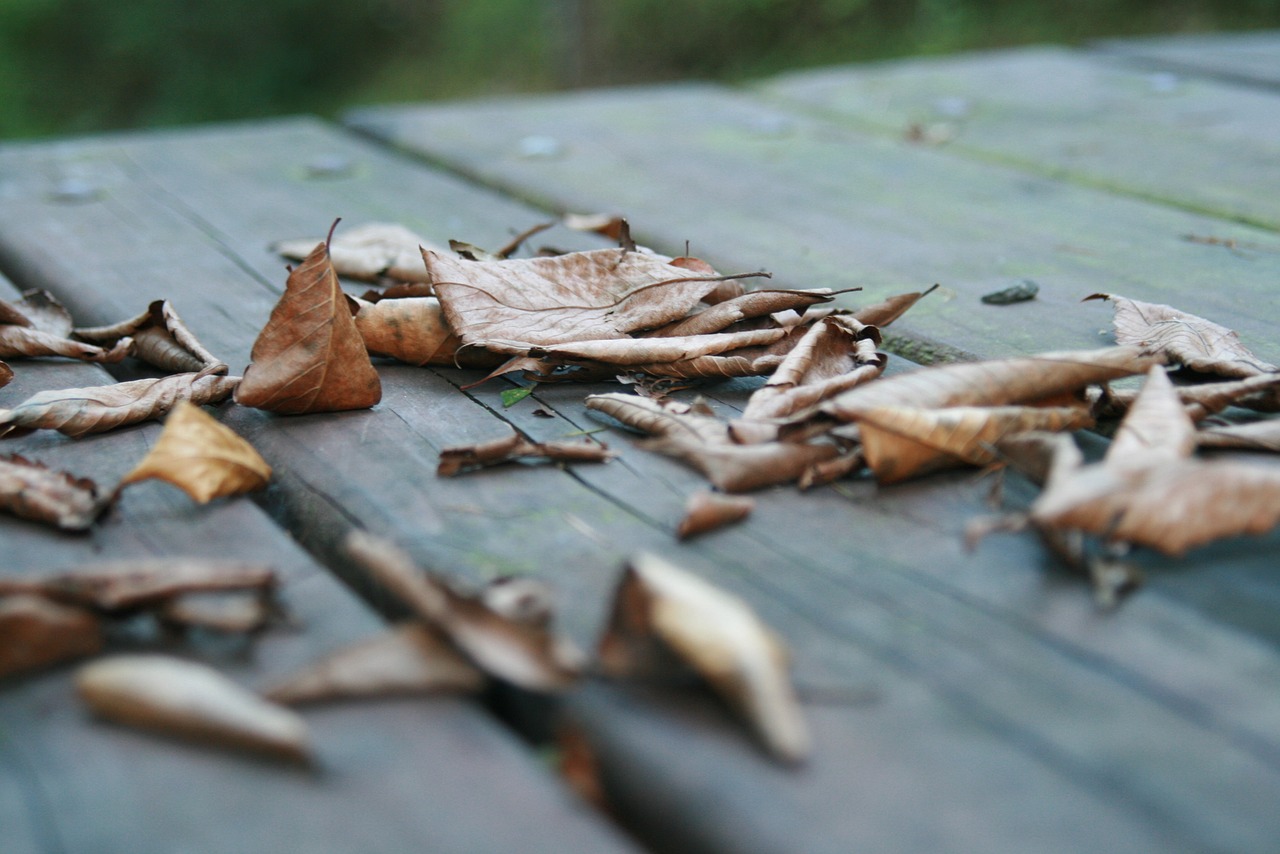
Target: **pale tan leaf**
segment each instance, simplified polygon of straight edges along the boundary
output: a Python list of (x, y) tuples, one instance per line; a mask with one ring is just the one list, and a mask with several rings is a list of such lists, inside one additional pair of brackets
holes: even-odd
[(64, 471), (55, 471), (17, 455), (0, 458), (0, 510), (27, 519), (50, 524), (65, 530), (86, 530), (110, 503), (110, 499), (101, 497), (94, 482), (85, 478), (78, 478)]
[(1079, 530), (1112, 540), (1148, 546), (1175, 557), (1196, 546), (1228, 536), (1264, 533), (1280, 522), (1280, 468), (1230, 460), (1183, 460), (1166, 465), (1122, 472), (1102, 464), (1083, 467), (1056, 489), (1046, 490), (1032, 507), (1032, 519), (1047, 528)]
[(401, 625), (373, 639), (338, 650), (280, 681), (263, 693), (267, 698), (279, 703), (292, 704), (338, 699), (417, 695), (436, 693), (476, 693), (484, 687), (485, 676), (430, 629), (420, 624), (411, 623)]
[(160, 479), (180, 488), (198, 503), (205, 503), (216, 498), (233, 496), (265, 487), (271, 476), (271, 468), (248, 442), (188, 401), (179, 401), (165, 421), (165, 426), (151, 451), (120, 482), (120, 487), (151, 478)]
[(654, 363), (667, 363), (685, 361), (747, 347), (766, 346), (786, 337), (787, 330), (779, 328), (673, 337), (621, 338), (589, 340), (529, 350), (530, 355), (561, 361), (595, 361), (617, 366), (629, 367)]
[(183, 372), (226, 373), (228, 366), (209, 352), (189, 329), (167, 300), (156, 300), (140, 315), (110, 326), (74, 330), (78, 339), (117, 348), (131, 340), (130, 355), (164, 371)]
[(991, 406), (1013, 404), (1032, 404), (1055, 399), (1088, 385), (1147, 371), (1151, 365), (1161, 363), (1161, 358), (1144, 354), (1136, 347), (1111, 347), (1098, 350), (1047, 353), (1029, 357), (943, 365), (900, 374), (854, 388), (823, 404), (822, 411), (844, 421), (856, 421), (863, 412), (882, 406), (907, 406), (926, 409), (956, 406)]
[(561, 462), (606, 462), (614, 456), (605, 445), (588, 440), (577, 442), (562, 441), (532, 442), (520, 434), (514, 432), (509, 436), (485, 442), (442, 449), (437, 469), (437, 477), (451, 477), (469, 470), (488, 467), (518, 460), (531, 460), (538, 459)]
[(1052, 432), (1081, 429), (1093, 425), (1093, 419), (1084, 407), (960, 407), (932, 410), (903, 407), (883, 407), (862, 412), (858, 422), (866, 462), (881, 484), (895, 483), (940, 468), (961, 463), (980, 466), (998, 461), (1000, 457), (995, 445), (1006, 437), (1035, 430)]
[(1070, 435), (1035, 430), (1027, 432), (1011, 434), (996, 440), (995, 447), (999, 460), (1025, 476), (1034, 483), (1049, 488), (1069, 475), (1084, 464), (1083, 455)]
[(235, 400), (242, 405), (285, 414), (297, 414), (369, 408), (381, 400), (381, 386), (327, 253), (326, 245), (321, 242), (289, 276), (285, 291), (255, 343), (251, 355), (252, 361), (235, 393)]
[(54, 295), (46, 290), (33, 289), (23, 292), (20, 300), (14, 302), (0, 301), (0, 325), (15, 325), (41, 331), (55, 337), (66, 338), (72, 333), (73, 321), (70, 314)]
[(761, 289), (721, 302), (679, 321), (648, 334), (655, 336), (670, 337), (690, 335), (703, 335), (722, 331), (734, 324), (744, 320), (771, 315), (777, 312), (803, 310), (813, 305), (832, 302), (835, 293), (829, 289), (798, 290), (778, 289)]
[(827, 317), (814, 324), (784, 358), (765, 385), (752, 394), (741, 416), (745, 420), (759, 420), (789, 416), (880, 376), (888, 359), (876, 351), (880, 340), (876, 327), (865, 326), (852, 318)]
[(1195, 435), (1197, 446), (1203, 448), (1248, 450), (1280, 453), (1280, 419), (1273, 419), (1249, 423), (1207, 428), (1200, 431)]
[(842, 451), (838, 456), (809, 465), (797, 480), (798, 489), (805, 490), (834, 482), (862, 470), (867, 465), (860, 448), (850, 451)]
[(272, 607), (259, 592), (225, 591), (182, 593), (167, 601), (156, 610), (156, 616), (167, 625), (185, 628), (197, 628), (231, 634), (246, 634), (260, 630), (268, 624), (272, 615)]
[(103, 645), (102, 631), (97, 618), (85, 610), (56, 603), (37, 595), (19, 594), (0, 598), (0, 678), (17, 673), (36, 670), (64, 661), (98, 653)]
[(155, 379), (145, 379), (105, 386), (40, 392), (10, 410), (0, 410), (0, 436), (9, 428), (17, 430), (52, 429), (74, 438), (146, 421), (163, 419), (179, 402), (186, 401), (196, 405), (219, 403), (231, 396), (241, 378), (209, 374), (186, 373)]
[(716, 287), (719, 277), (700, 275), (670, 264), (662, 257), (616, 249), (605, 249), (541, 258), (479, 262), (428, 251), (423, 256), (451, 329), (467, 344), (504, 348), (509, 354), (532, 346), (554, 346), (573, 341), (623, 337), (634, 331), (654, 328), (683, 317)]
[(241, 590), (267, 592), (275, 585), (275, 574), (269, 567), (257, 564), (183, 557), (170, 558), (135, 559), (94, 563), (50, 574), (0, 579), (0, 596), (23, 593), (109, 612), (149, 607), (188, 593)]
[[(401, 281), (427, 283), (428, 279), (422, 260), (421, 247), (439, 248), (434, 244), (401, 225), (390, 223), (369, 223), (348, 230), (332, 239), (329, 247), (333, 265), (338, 274), (358, 279), (375, 280), (386, 277)], [(272, 246), (273, 251), (293, 260), (304, 260), (324, 238), (312, 238), (280, 241)]]
[(1154, 365), (1149, 371), (1141, 391), (1119, 426), (1105, 457), (1106, 464), (1116, 469), (1139, 469), (1172, 463), (1191, 455), (1195, 448), (1195, 427), (1162, 367)]
[(922, 298), (936, 290), (940, 286), (936, 284), (922, 292), (912, 292), (891, 296), (880, 302), (857, 309), (853, 314), (854, 318), (867, 325), (883, 328), (899, 318)]
[(1098, 293), (1085, 298), (1111, 300), (1115, 307), (1114, 324), (1117, 343), (1136, 345), (1147, 351), (1164, 353), (1170, 362), (1175, 362), (1195, 371), (1237, 378), (1249, 377), (1261, 373), (1273, 373), (1280, 369), (1258, 358), (1244, 346), (1235, 332), (1210, 321), (1166, 305), (1143, 302), (1116, 295)]
[(121, 724), (179, 736), (200, 742), (237, 748), (303, 762), (308, 761), (310, 752), (306, 724), (296, 713), (258, 697), (206, 665), (160, 655), (120, 655), (86, 664), (76, 675), (76, 688), (83, 701), (98, 715)]
[(550, 692), (565, 690), (576, 678), (581, 665), (579, 654), (569, 644), (546, 627), (507, 618), (496, 612), (478, 597), (459, 592), (442, 579), (431, 576), (419, 570), (405, 553), (387, 541), (356, 531), (347, 536), (346, 552), (426, 625), (447, 638), (453, 646), (484, 672), (528, 690)]
[(676, 533), (678, 539), (687, 539), (745, 519), (755, 507), (755, 501), (749, 498), (723, 495), (703, 490), (699, 490), (691, 495), (685, 505), (685, 515), (679, 524)]
[(792, 763), (804, 759), (811, 747), (808, 729), (787, 674), (787, 654), (781, 642), (745, 602), (655, 555), (643, 554), (631, 559), (616, 594), (609, 625), (600, 643), (600, 659), (607, 672), (622, 677), (645, 677), (652, 657), (645, 647), (657, 643), (671, 650), (741, 714), (774, 756)]
[(0, 358), (33, 358), (51, 356), (60, 356), (87, 362), (114, 363), (123, 360), (128, 354), (132, 342), (126, 339), (118, 346), (108, 350), (97, 346), (50, 334), (36, 329), (18, 326), (0, 326)]
[[(1233, 405), (1263, 411), (1280, 411), (1280, 373), (1263, 373), (1242, 379), (1175, 386), (1176, 394), (1194, 422), (1219, 412)], [(1098, 417), (1122, 417), (1138, 395), (1138, 390), (1129, 388), (1115, 389), (1104, 387), (1089, 398)]]

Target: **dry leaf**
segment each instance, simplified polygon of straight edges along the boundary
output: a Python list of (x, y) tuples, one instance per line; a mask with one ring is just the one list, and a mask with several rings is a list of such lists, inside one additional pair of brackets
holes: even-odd
[(120, 487), (151, 478), (163, 480), (180, 488), (198, 503), (206, 503), (215, 498), (233, 496), (265, 487), (271, 476), (271, 468), (248, 442), (189, 402), (181, 401), (172, 410), (154, 447), (140, 463), (120, 481)]
[(807, 727), (787, 675), (787, 656), (783, 645), (745, 602), (654, 555), (642, 554), (631, 560), (616, 593), (610, 623), (598, 650), (602, 664), (613, 676), (644, 677), (652, 656), (645, 648), (656, 642), (675, 653), (744, 717), (774, 756), (791, 762), (802, 760), (811, 749)]
[(1110, 294), (1098, 293), (1085, 298), (1111, 300), (1115, 307), (1114, 324), (1117, 343), (1136, 345), (1150, 352), (1162, 352), (1170, 360), (1195, 371), (1229, 377), (1242, 378), (1262, 373), (1273, 373), (1280, 369), (1259, 359), (1244, 346), (1235, 332), (1210, 321), (1165, 305), (1148, 303)]
[(210, 374), (188, 373), (121, 383), (106, 386), (39, 392), (11, 410), (0, 410), (0, 436), (16, 430), (24, 432), (35, 429), (52, 429), (74, 438), (146, 421), (162, 419), (181, 401), (202, 405), (219, 403), (231, 396), (241, 378)]
[[(329, 242), (329, 251), (333, 266), (338, 274), (366, 280), (377, 280), (383, 277), (409, 282), (427, 282), (426, 270), (422, 262), (421, 247), (434, 248), (434, 244), (401, 225), (389, 223), (370, 223), (350, 229)], [(312, 238), (280, 241), (272, 246), (272, 250), (292, 260), (304, 260), (323, 239)]]
[(4, 362), (0, 360), (0, 387), (7, 385), (13, 378), (13, 370)]
[(116, 348), (131, 340), (130, 355), (164, 371), (183, 372), (226, 373), (227, 366), (208, 351), (187, 327), (167, 300), (155, 300), (142, 315), (111, 326), (77, 329), (74, 333), (78, 339)]
[(788, 330), (780, 328), (675, 337), (622, 338), (587, 340), (547, 347), (530, 349), (529, 355), (560, 361), (594, 361), (616, 366), (631, 367), (653, 363), (668, 363), (689, 360), (747, 347), (767, 346), (786, 336)]
[(1112, 347), (1098, 350), (1047, 353), (1029, 357), (944, 365), (900, 374), (852, 389), (824, 404), (821, 410), (844, 421), (856, 421), (863, 412), (883, 406), (905, 406), (928, 409), (956, 406), (990, 406), (1012, 404), (1034, 404), (1049, 401), (1089, 385), (1145, 371), (1162, 360), (1132, 347)]
[(861, 412), (858, 423), (866, 461), (880, 484), (890, 484), (958, 463), (982, 466), (1001, 460), (996, 444), (1009, 436), (1032, 431), (1050, 431), (1076, 430), (1093, 426), (1092, 416), (1082, 407), (957, 407), (929, 410), (906, 407), (883, 407)]
[(899, 318), (922, 298), (935, 291), (940, 286), (936, 284), (922, 292), (913, 292), (891, 296), (880, 302), (860, 308), (853, 313), (854, 318), (864, 324), (881, 328), (885, 327)]
[(34, 290), (24, 293), (23, 299), (15, 303), (0, 301), (0, 358), (60, 356), (91, 362), (120, 362), (128, 353), (131, 342), (126, 340), (109, 349), (70, 339), (73, 322), (65, 308), (47, 291)]
[(876, 349), (880, 342), (878, 330), (850, 318), (827, 317), (814, 324), (784, 358), (765, 385), (752, 394), (741, 416), (745, 420), (761, 420), (792, 415), (881, 375), (888, 359)]
[(701, 335), (723, 331), (733, 324), (749, 319), (771, 315), (778, 312), (803, 310), (812, 305), (831, 302), (836, 294), (829, 289), (798, 290), (778, 289), (760, 289), (728, 300), (722, 301), (689, 317), (654, 331), (651, 335), (666, 337)]
[(35, 670), (70, 659), (96, 654), (102, 648), (103, 638), (97, 618), (85, 610), (56, 603), (36, 595), (23, 594), (0, 597), (0, 678), (21, 672)]
[[(1244, 379), (1174, 386), (1179, 398), (1192, 420), (1197, 421), (1234, 405), (1264, 411), (1276, 411), (1280, 406), (1280, 373), (1272, 374), (1262, 373)], [(1093, 410), (1098, 417), (1122, 417), (1138, 394), (1136, 389), (1115, 389), (1105, 386), (1087, 398), (1092, 402)]]
[(460, 351), (461, 342), (448, 327), (438, 300), (432, 297), (381, 300), (375, 303), (358, 300), (359, 311), (355, 316), (355, 324), (370, 355), (388, 357), (417, 366), (432, 365), (467, 367), (493, 367), (500, 358), (478, 348), (467, 348)]
[(1149, 371), (1140, 393), (1118, 428), (1105, 456), (1107, 466), (1123, 469), (1139, 469), (1174, 463), (1191, 455), (1196, 446), (1195, 427), (1162, 367), (1154, 365)]
[(110, 503), (110, 499), (100, 497), (95, 482), (86, 478), (77, 478), (67, 472), (50, 470), (41, 463), (29, 461), (18, 455), (0, 457), (0, 509), (26, 519), (47, 523), (65, 530), (86, 530)]
[(1280, 453), (1280, 419), (1271, 419), (1263, 421), (1204, 429), (1195, 434), (1197, 446), (1203, 448), (1261, 451)]
[(285, 291), (255, 343), (251, 355), (252, 361), (235, 393), (236, 403), (283, 414), (296, 414), (369, 408), (381, 400), (381, 386), (329, 258), (326, 244), (320, 243), (289, 276)]
[(203, 742), (233, 747), (304, 762), (309, 760), (307, 724), (294, 712), (264, 700), (205, 665), (164, 656), (152, 655), (121, 655), (94, 662), (79, 669), (76, 678), (77, 691), (86, 704), (98, 715), (121, 724), (168, 733)]
[(555, 346), (574, 341), (624, 337), (631, 332), (658, 327), (683, 317), (716, 287), (719, 277), (700, 275), (670, 264), (662, 257), (616, 249), (606, 249), (541, 258), (477, 262), (428, 251), (423, 256), (451, 329), (466, 343), (489, 347), (514, 355), (531, 346)]
[(89, 607), (109, 612), (130, 610), (168, 601), (184, 594), (215, 591), (249, 590), (267, 592), (275, 585), (275, 574), (269, 567), (257, 564), (189, 558), (160, 558), (156, 559), (134, 559), (97, 563), (47, 575), (16, 578), (0, 578), (0, 595), (26, 594), (39, 595), (55, 601)]
[(563, 640), (544, 627), (509, 619), (495, 612), (477, 597), (458, 592), (443, 580), (421, 572), (407, 555), (391, 544), (357, 530), (347, 537), (346, 546), (349, 555), (429, 627), (438, 631), (473, 663), (486, 673), (532, 691), (555, 692), (565, 689), (576, 679), (580, 664), (576, 652)]
[(257, 631), (266, 626), (272, 615), (272, 607), (259, 592), (229, 592), (202, 592), (182, 593), (167, 601), (157, 612), (157, 616), (167, 624), (187, 628), (198, 628), (232, 634), (245, 634)]
[(420, 624), (404, 624), (370, 640), (337, 651), (283, 680), (263, 693), (267, 698), (279, 703), (292, 704), (336, 699), (412, 695), (446, 692), (455, 693), (476, 693), (484, 687), (485, 676), (430, 629)]
[(532, 442), (520, 434), (514, 432), (509, 436), (486, 442), (446, 448), (441, 451), (436, 476), (451, 477), (470, 470), (502, 464), (522, 459), (527, 460), (542, 459), (560, 462), (604, 462), (615, 456), (605, 445), (589, 440), (578, 442)]
[(728, 496), (701, 490), (692, 494), (685, 505), (685, 515), (679, 524), (676, 534), (679, 539), (686, 539), (745, 519), (754, 509), (755, 503), (753, 499), (737, 496)]
[(839, 453), (836, 445), (793, 442), (775, 442), (746, 445), (734, 443), (726, 424), (713, 417), (690, 413), (677, 413), (655, 401), (634, 395), (612, 393), (588, 396), (585, 400), (586, 407), (605, 413), (624, 424), (656, 437), (643, 443), (644, 448), (682, 460), (698, 469), (720, 490), (733, 493), (743, 492), (796, 480), (811, 466), (834, 457)]

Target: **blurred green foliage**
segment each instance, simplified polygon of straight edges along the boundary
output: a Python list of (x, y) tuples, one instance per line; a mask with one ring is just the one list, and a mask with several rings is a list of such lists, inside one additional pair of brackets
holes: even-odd
[(1072, 43), (1096, 37), (1280, 26), (1280, 0), (964, 0), (414, 0), (127, 0), (0, 0), (0, 137), (16, 137), (308, 112), (330, 115), (357, 103), (444, 98), (693, 77), (735, 80), (801, 66), (1042, 42)]

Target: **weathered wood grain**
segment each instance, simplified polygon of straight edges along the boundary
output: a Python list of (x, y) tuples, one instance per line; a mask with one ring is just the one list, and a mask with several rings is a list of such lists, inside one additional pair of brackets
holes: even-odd
[[(9, 678), (0, 687), (0, 850), (18, 852), (238, 852), (264, 850), (284, 852), (542, 850), (632, 850), (630, 846), (580, 803), (476, 703), (450, 698), (337, 705), (305, 712), (319, 758), (314, 770), (302, 771), (117, 728), (94, 720), (73, 693), (70, 664), (36, 676)], [(209, 662), (251, 688), (261, 688), (335, 648), (372, 636), (386, 624), (303, 552), (247, 498), (200, 508), (167, 484), (151, 483), (129, 488), (117, 509), (85, 536), (68, 535), (9, 517), (0, 517), (0, 570), (8, 574), (62, 569), (93, 560), (179, 555), (269, 563), (282, 577), (280, 598), (297, 627), (274, 628), (252, 643), (202, 642), (160, 645)], [(78, 440), (42, 433), (0, 443), (0, 453), (17, 452), (95, 479), (107, 490), (144, 455), (160, 430), (158, 424)], [(17, 361), (14, 382), (0, 391), (0, 406), (10, 405), (39, 390), (102, 384), (112, 380), (101, 367), (52, 360)], [(0, 279), (0, 299), (16, 294)]]
[(1101, 50), (1143, 63), (1155, 68), (1162, 68), (1191, 75), (1200, 75), (1253, 85), (1280, 87), (1280, 31), (1269, 31), (1170, 36), (1102, 41), (1094, 45)]
[(1273, 166), (1280, 154), (1280, 98), (1275, 93), (1197, 78), (1155, 73), (1091, 53), (1044, 47), (934, 59), (925, 59), (788, 74), (763, 84), (760, 92), (798, 106), (903, 137), (912, 134), (956, 153), (981, 157), (1031, 171), (1273, 229), (1280, 225), (1280, 199)]
[[(795, 647), (797, 678), (819, 730), (819, 759), (800, 772), (773, 768), (712, 706), (651, 701), (596, 689), (569, 703), (600, 749), (624, 819), (650, 836), (695, 850), (843, 850), (884, 840), (886, 850), (1052, 850), (1122, 846), (1127, 850), (1267, 850), (1278, 828), (1271, 808), (1280, 785), (1275, 738), (1280, 674), (1274, 644), (1156, 589), (1110, 618), (1095, 613), (1081, 584), (1045, 575), (1038, 546), (1016, 538), (966, 556), (958, 534), (966, 517), (982, 511), (981, 489), (957, 475), (883, 493), (863, 481), (801, 497), (788, 490), (768, 491), (750, 522), (682, 547), (671, 536), (685, 496), (697, 481), (683, 466), (639, 452), (611, 433), (624, 458), (604, 466), (513, 467), (445, 481), (434, 478), (435, 453), (445, 445), (494, 437), (514, 424), (542, 439), (596, 426), (580, 405), (584, 389), (550, 388), (504, 411), (495, 385), (464, 394), (456, 387), (475, 374), (382, 365), (385, 399), (373, 411), (287, 418), (227, 406), (220, 416), (250, 438), (275, 467), (279, 479), (262, 503), (303, 543), (361, 583), (336, 552), (337, 541), (354, 525), (392, 536), (427, 565), (475, 579), (502, 572), (530, 570), (563, 590), (563, 620), (582, 643), (595, 636), (622, 559), (639, 548), (654, 549), (749, 598)], [(264, 246), (283, 233), (304, 233), (339, 206), (352, 223), (373, 216), (409, 221), (432, 237), (430, 222), (469, 224), (486, 240), (538, 213), (305, 121), (267, 126), (88, 141), (61, 153), (88, 161), (129, 163), (129, 178), (109, 186), (99, 201), (53, 210), (39, 187), (11, 193), (0, 215), (0, 259), (26, 283), (52, 285), (95, 322), (109, 320), (138, 291), (164, 288), (195, 333), (217, 354), (245, 354), (284, 278)], [(131, 257), (110, 248), (124, 227), (149, 235), (155, 226), (146, 277), (130, 278)], [(38, 146), (0, 149), (5, 174), (31, 175), (33, 159), (49, 172), (56, 153)], [(346, 178), (306, 179), (295, 165), (323, 152), (356, 164)], [(1028, 844), (1029, 814), (1057, 817)], [(78, 269), (95, 270), (95, 289), (65, 284)], [(1205, 552), (1184, 564), (1184, 577), (1203, 572)], [(1244, 563), (1264, 560), (1259, 550), (1245, 549)], [(534, 416), (538, 404), (559, 417)]]
[[(1265, 298), (1280, 271), (1280, 242), (1271, 233), (1104, 192), (807, 117), (747, 95), (698, 84), (470, 104), (364, 110), (350, 117), (351, 124), (405, 149), (556, 209), (617, 210), (629, 215), (638, 240), (680, 253), (685, 241), (724, 271), (771, 269), (781, 284), (866, 288), (863, 294), (843, 297), (849, 305), (938, 282), (943, 286), (895, 325), (895, 347), (923, 362), (952, 353), (998, 356), (1096, 345), (1110, 318), (1078, 302), (1100, 287), (1146, 300), (1171, 303), (1238, 329), (1249, 344), (1272, 353), (1276, 306)], [(980, 296), (1029, 277), (1041, 285), (1036, 300), (1009, 306), (983, 305)], [(556, 157), (523, 157), (520, 141), (536, 135), (560, 141)], [(1186, 241), (1188, 233), (1265, 247), (1264, 251), (1240, 252)]]

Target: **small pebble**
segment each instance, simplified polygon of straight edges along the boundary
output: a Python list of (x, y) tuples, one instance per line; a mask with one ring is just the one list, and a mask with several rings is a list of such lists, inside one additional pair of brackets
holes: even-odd
[(999, 305), (1004, 305), (1031, 300), (1035, 298), (1039, 289), (1038, 284), (1031, 280), (1027, 279), (1017, 284), (982, 296), (981, 301), (986, 304)]

